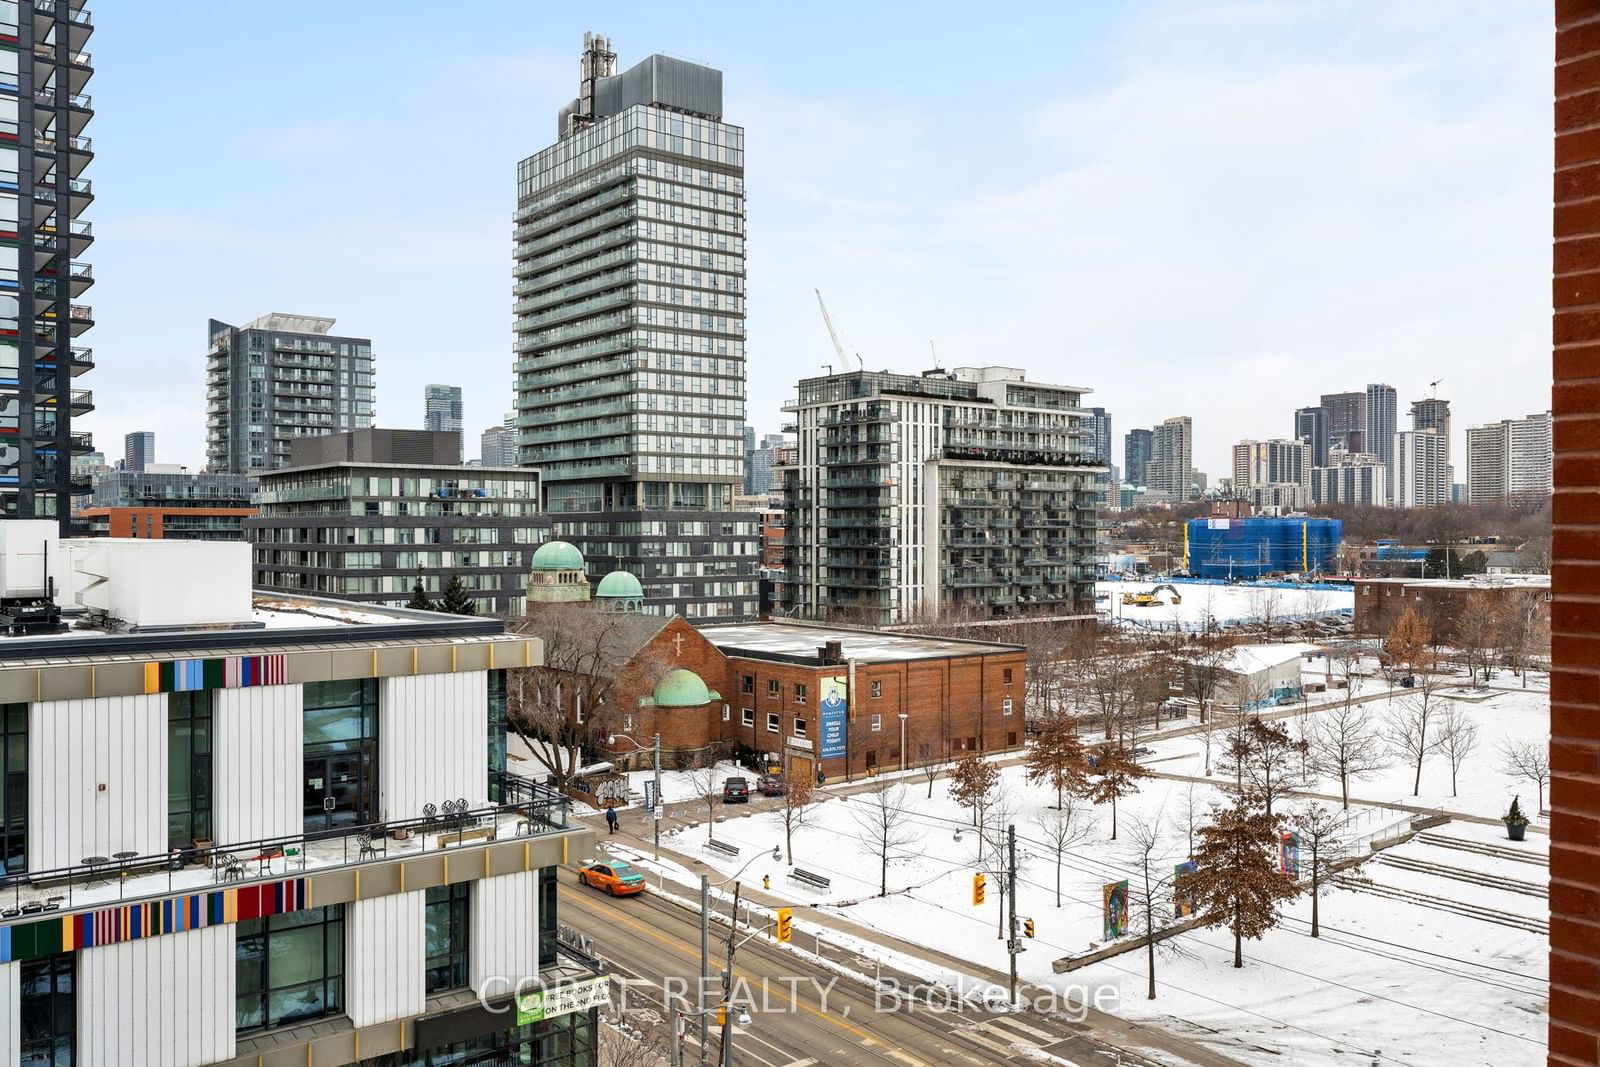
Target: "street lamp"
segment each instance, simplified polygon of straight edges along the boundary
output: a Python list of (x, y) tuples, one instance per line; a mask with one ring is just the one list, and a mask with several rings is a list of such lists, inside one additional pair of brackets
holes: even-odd
[[(654, 791), (652, 817), (654, 832), (654, 860), (659, 862), (659, 840), (663, 801), (661, 789), (661, 750), (660, 735), (658, 731), (653, 737)], [(642, 751), (645, 747), (631, 736), (612, 734), (608, 736), (608, 744), (615, 745), (618, 740), (626, 740)]]
[[(781, 848), (775, 845), (770, 854), (760, 854), (753, 856), (732, 875), (716, 883), (711, 883), (708, 875), (701, 874), (701, 978), (697, 995), (700, 999), (700, 1052), (702, 1065), (707, 1062), (707, 1033), (705, 1007), (703, 1002), (705, 981), (709, 976), (709, 891), (713, 884), (719, 888), (730, 882), (734, 882), (734, 895), (729, 919), (730, 929), (727, 942), (727, 965), (724, 973), (722, 1001), (725, 1010), (731, 994), (733, 965), (736, 948), (737, 921), (741, 885), (738, 880), (753, 863), (765, 857), (778, 864), (782, 858)], [(723, 1067), (732, 1067), (731, 1028), (727, 1013), (724, 1009), (721, 1060)], [(749, 1015), (745, 1014), (740, 1018), (741, 1025), (745, 1025)], [(759, 931), (752, 931), (747, 940)]]
[(903, 775), (907, 768), (907, 739), (906, 735), (907, 729), (907, 723), (909, 716), (907, 712), (899, 712), (900, 730), (901, 770)]

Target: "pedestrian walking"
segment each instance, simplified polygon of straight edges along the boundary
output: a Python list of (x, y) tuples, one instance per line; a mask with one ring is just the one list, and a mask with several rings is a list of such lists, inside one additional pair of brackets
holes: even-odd
[(616, 834), (618, 823), (618, 817), (617, 812), (614, 806), (608, 806), (606, 810), (606, 820), (611, 834)]

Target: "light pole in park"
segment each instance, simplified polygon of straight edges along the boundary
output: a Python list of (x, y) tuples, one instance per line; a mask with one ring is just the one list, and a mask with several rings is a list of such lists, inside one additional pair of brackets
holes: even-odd
[[(654, 779), (653, 790), (652, 819), (654, 830), (654, 849), (653, 858), (658, 862), (660, 858), (659, 851), (660, 826), (663, 804), (661, 790), (661, 746), (660, 733), (653, 735), (653, 773)], [(626, 740), (638, 749), (642, 750), (646, 747), (630, 736), (613, 734), (608, 736), (608, 744), (615, 745), (618, 740)]]
[(909, 716), (907, 712), (901, 711), (899, 715), (900, 727), (900, 741), (901, 765), (900, 769), (903, 775), (907, 768), (907, 724)]

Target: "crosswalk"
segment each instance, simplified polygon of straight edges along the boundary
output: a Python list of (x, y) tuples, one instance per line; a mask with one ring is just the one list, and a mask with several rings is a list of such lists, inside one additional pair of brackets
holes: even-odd
[(1038, 1049), (1048, 1044), (1056, 1043), (1060, 1038), (1012, 1016), (1000, 1016), (969, 1027), (962, 1027), (960, 1031), (964, 1038), (1007, 1059), (1021, 1052)]

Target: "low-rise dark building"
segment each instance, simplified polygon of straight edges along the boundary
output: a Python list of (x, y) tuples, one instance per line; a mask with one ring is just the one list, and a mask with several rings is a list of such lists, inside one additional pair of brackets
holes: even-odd
[(1534, 635), (1546, 635), (1549, 631), (1552, 594), (1549, 576), (1524, 576), (1498, 575), (1455, 579), (1359, 578), (1355, 581), (1354, 631), (1361, 636), (1384, 638), (1408, 606), (1429, 626), (1434, 640), (1447, 646), (1455, 640), (1459, 624), (1475, 610), (1489, 610), (1503, 615), (1513, 607), (1526, 618)]
[(256, 480), (245, 474), (192, 472), (183, 466), (148, 464), (141, 470), (109, 471), (96, 476), (91, 504), (80, 513), (94, 535), (133, 538), (202, 540), (244, 540), (243, 521), (256, 513), (252, 498)]
[(548, 536), (548, 524), (539, 506), (539, 472), (532, 469), (462, 465), (459, 433), (374, 429), (296, 439), (288, 468), (262, 473), (259, 516), (245, 523), (254, 548), (255, 583), (259, 588), (318, 593), (350, 600), (402, 605), (410, 599), (419, 577), (430, 597), (438, 597), (451, 577), (458, 576), (481, 613), (521, 613), (533, 553)]

